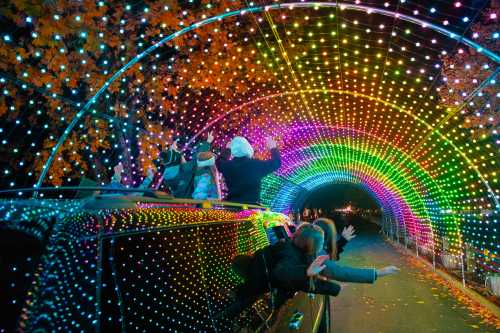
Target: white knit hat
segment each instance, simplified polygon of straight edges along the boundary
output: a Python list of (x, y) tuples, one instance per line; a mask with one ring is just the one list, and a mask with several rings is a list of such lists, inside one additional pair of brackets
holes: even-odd
[(237, 157), (247, 157), (251, 158), (253, 157), (254, 151), (252, 147), (246, 138), (239, 136), (237, 136), (232, 139), (230, 146), (230, 148), (232, 156)]

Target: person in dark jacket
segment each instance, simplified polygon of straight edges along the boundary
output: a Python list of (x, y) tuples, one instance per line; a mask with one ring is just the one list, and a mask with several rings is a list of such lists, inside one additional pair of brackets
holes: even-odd
[[(318, 218), (311, 223), (318, 226), (323, 230), (324, 236), (324, 246), (321, 254), (329, 256), (329, 259), (338, 261), (345, 245), (356, 236), (354, 227), (351, 225), (343, 229), (341, 236), (337, 240), (337, 234), (335, 225), (332, 220), (325, 218)], [(282, 304), (289, 298), (293, 297), (293, 293), (278, 288), (276, 293), (277, 303)], [(364, 278), (355, 282), (372, 282), (370, 278), (373, 276), (370, 271), (358, 271), (355, 272), (362, 272), (364, 276), (368, 278), (368, 281)], [(306, 221), (301, 223), (307, 223)], [(292, 232), (296, 230), (295, 228)]]
[(220, 315), (229, 318), (235, 317), (243, 310), (252, 304), (265, 293), (277, 288), (288, 292), (292, 294), (297, 291), (301, 291), (336, 296), (340, 291), (340, 286), (334, 282), (315, 278), (323, 268), (323, 261), (328, 260), (327, 256), (316, 257), (323, 247), (323, 234), (320, 228), (311, 224), (302, 226), (293, 240), (273, 244), (257, 251), (252, 257), (246, 256), (237, 256), (233, 262), (233, 268), (246, 281), (236, 289), (236, 300)]
[[(269, 174), (279, 169), (281, 165), (281, 157), (276, 143), (273, 139), (268, 138), (266, 144), (271, 153), (271, 159), (267, 160), (259, 160), (253, 158), (254, 150), (245, 137), (235, 136), (229, 144), (229, 149), (226, 149), (221, 155), (217, 162), (217, 169), (222, 173), (229, 193), (225, 200), (236, 202), (254, 204), (259, 203), (260, 199), (261, 183), (262, 179)], [(229, 159), (230, 154), (233, 158)]]
[(324, 251), (324, 242), (325, 236), (322, 228), (315, 224), (303, 223), (293, 235), (293, 240), (274, 244), (256, 252), (252, 259), (239, 256), (236, 261), (242, 263), (244, 267), (236, 267), (235, 271), (243, 273), (244, 283), (237, 288), (236, 295), (236, 301), (226, 310), (226, 317), (231, 318), (240, 313), (243, 309), (252, 304), (264, 293), (270, 291), (278, 291), (278, 299), (275, 305), (281, 305), (297, 291), (301, 291), (333, 296), (337, 296), (340, 291), (340, 287), (335, 281), (361, 283), (372, 283), (379, 277), (396, 273), (398, 269), (392, 265), (381, 269), (369, 268), (355, 268), (336, 264)]

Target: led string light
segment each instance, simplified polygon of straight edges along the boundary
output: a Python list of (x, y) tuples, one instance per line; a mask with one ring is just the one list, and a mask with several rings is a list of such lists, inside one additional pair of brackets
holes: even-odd
[[(498, 140), (493, 120), (487, 120), (482, 131), (470, 123), (464, 110), (495, 108), (481, 97), (497, 85), (498, 51), (478, 44), (477, 31), (468, 31), (482, 9), (469, 4), (429, 6), (410, 0), (398, 3), (377, 1), (276, 3), (242, 10), (242, 3), (211, 2), (200, 7), (172, 8), (136, 4), (124, 7), (125, 14), (112, 20), (107, 14), (114, 2), (98, 4), (98, 21), (106, 22), (90, 27), (81, 8), (74, 4), (67, 16), (48, 9), (45, 20), (19, 11), (18, 21), (32, 38), (21, 42), (16, 35), (2, 36), (2, 64), (7, 63), (19, 85), (0, 77), (0, 115), (4, 123), (0, 128), (0, 147), (11, 163), (1, 169), (1, 186), (15, 188), (21, 180), (14, 172), (24, 173), (30, 186), (44, 172), (47, 184), (75, 185), (83, 175), (105, 185), (116, 162), (126, 163), (126, 186), (137, 186), (158, 153), (158, 146), (178, 136), (187, 158), (208, 130), (215, 132), (215, 146), (223, 147), (233, 135), (244, 134), (254, 143), (257, 157), (265, 157), (264, 139), (268, 134), (277, 138), (284, 157), (283, 168), (264, 182), (263, 199), (276, 210), (287, 211), (306, 189), (311, 191), (328, 183), (353, 182), (375, 195), (389, 218), (414, 241), (443, 253), (462, 254), (465, 248), (473, 250), (476, 276), (498, 271), (498, 221), (499, 217)], [(123, 230), (106, 225), (112, 231), (134, 234), (158, 228), (153, 219), (176, 220), (145, 205), (139, 216), (151, 216), (138, 219), (125, 212), (116, 218)], [(110, 59), (104, 51), (94, 52), (84, 41), (92, 42), (98, 50), (124, 47), (123, 52)], [(79, 104), (77, 116), (57, 96), (73, 97)], [(447, 58), (473, 51), (477, 56), (451, 65)], [(294, 67), (297, 83), (283, 65), (283, 51)], [(46, 22), (54, 23), (49, 46), (44, 38)], [(71, 48), (69, 34), (76, 36), (84, 52)], [(131, 326), (142, 321), (141, 314), (132, 314)], [(33, 92), (31, 85), (45, 89), (45, 97)], [(113, 256), (124, 252), (115, 242)], [(75, 251), (95, 251), (90, 244)], [(208, 259), (200, 255), (191, 259), (196, 263)], [(301, 95), (307, 100), (310, 112), (302, 105)], [(181, 215), (202, 217), (183, 209)], [(84, 86), (70, 87), (72, 78)], [(88, 224), (89, 238), (97, 230)], [(25, 158), (26, 153), (33, 154), (35, 161)], [(284, 42), (280, 48), (275, 31)], [(267, 17), (275, 24), (262, 24)], [(102, 61), (92, 70), (91, 62)], [(65, 19), (75, 22), (64, 26)], [(490, 14), (485, 20), (496, 21)], [(56, 144), (61, 143), (60, 155)]]
[[(47, 256), (42, 261), (42, 272), (28, 301), (29, 309), (22, 318), (21, 326), (27, 329), (44, 327), (49, 330), (87, 330), (98, 325), (102, 328), (113, 328), (120, 320), (123, 328), (149, 332), (153, 328), (173, 331), (178, 330), (203, 330), (216, 328), (222, 331), (230, 328), (233, 323), (223, 320), (213, 321), (208, 314), (208, 309), (216, 313), (222, 311), (230, 301), (221, 289), (240, 283), (240, 278), (229, 268), (233, 255), (252, 253), (268, 244), (264, 224), (271, 220), (279, 224), (284, 222), (283, 216), (273, 213), (254, 211), (233, 212), (221, 210), (150, 208), (135, 210), (113, 210), (76, 214), (57, 224)], [(102, 269), (97, 262), (99, 220), (104, 224)], [(99, 300), (94, 293), (100, 278), (103, 284)], [(121, 296), (117, 305), (116, 292)], [(218, 225), (214, 221), (225, 222)]]

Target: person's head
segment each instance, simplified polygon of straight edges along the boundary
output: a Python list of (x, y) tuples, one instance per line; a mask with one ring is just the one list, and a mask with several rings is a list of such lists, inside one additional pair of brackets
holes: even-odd
[(306, 255), (316, 256), (323, 248), (324, 239), (324, 235), (322, 229), (315, 225), (308, 223), (302, 223), (295, 232), (293, 236), (293, 241), (294, 245), (301, 249)]
[(175, 150), (171, 149), (167, 150), (160, 153), (160, 157), (161, 163), (163, 163), (165, 167), (175, 166), (180, 164), (181, 162), (182, 157), (181, 153)]
[(314, 219), (313, 224), (321, 228), (324, 234), (324, 243), (325, 249), (331, 259), (336, 260), (337, 258), (337, 231), (334, 223), (331, 219), (325, 218), (319, 218), (315, 220)]
[(239, 136), (235, 136), (232, 140), (230, 144), (231, 155), (234, 157), (245, 157), (252, 158), (254, 153), (254, 151), (252, 147), (246, 138)]

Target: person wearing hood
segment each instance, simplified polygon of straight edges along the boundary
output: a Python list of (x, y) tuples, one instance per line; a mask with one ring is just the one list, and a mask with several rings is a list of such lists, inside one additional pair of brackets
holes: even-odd
[[(272, 138), (268, 138), (266, 144), (271, 153), (271, 158), (268, 160), (261, 160), (253, 158), (254, 150), (246, 138), (239, 136), (235, 136), (231, 141), (217, 162), (217, 168), (222, 174), (229, 192), (226, 200), (240, 203), (257, 204), (260, 200), (261, 182), (264, 177), (280, 168), (281, 164), (281, 157), (276, 143)], [(229, 159), (230, 154), (233, 158)]]
[(177, 198), (191, 198), (193, 194), (195, 183), (194, 183), (197, 170), (197, 155), (204, 152), (209, 152), (213, 141), (213, 134), (209, 132), (206, 140), (201, 142), (194, 150), (194, 158), (189, 161), (187, 161), (179, 150), (176, 140), (171, 144), (167, 151), (160, 153), (160, 157), (156, 162), (158, 170), (161, 174), (160, 180), (155, 184), (155, 189), (158, 189), (162, 183), (166, 184), (171, 194)]
[(195, 175), (194, 180), (194, 186), (193, 199), (202, 200), (210, 199), (219, 200), (221, 197), (221, 193), (218, 178), (218, 173), (215, 164), (215, 155), (210, 151), (205, 151), (197, 154)]

